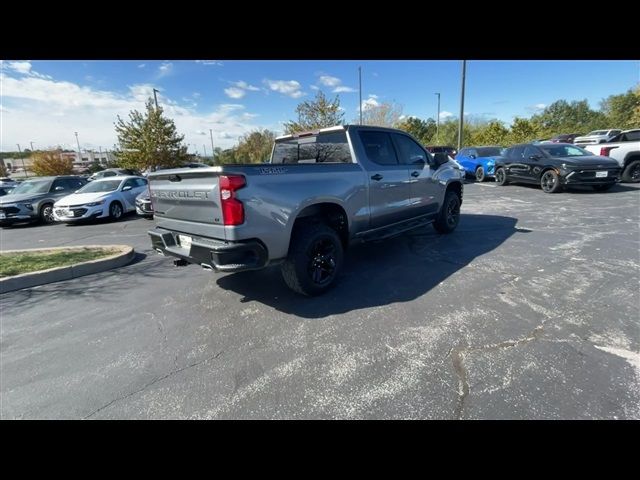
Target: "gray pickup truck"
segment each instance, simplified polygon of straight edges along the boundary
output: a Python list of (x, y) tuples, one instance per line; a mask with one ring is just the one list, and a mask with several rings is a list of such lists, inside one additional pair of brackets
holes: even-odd
[(284, 280), (291, 289), (303, 295), (320, 295), (333, 284), (342, 266), (344, 248), (357, 243), (391, 237), (408, 230), (432, 223), (438, 232), (449, 233), (458, 225), (463, 193), (463, 171), (444, 154), (431, 155), (411, 136), (399, 130), (368, 126), (346, 125), (276, 138), (269, 164), (232, 164), (207, 168), (162, 170), (148, 175), (156, 225), (149, 233), (153, 247), (160, 254), (176, 257), (175, 265), (198, 264), (207, 269), (225, 272), (259, 269), (280, 262)]

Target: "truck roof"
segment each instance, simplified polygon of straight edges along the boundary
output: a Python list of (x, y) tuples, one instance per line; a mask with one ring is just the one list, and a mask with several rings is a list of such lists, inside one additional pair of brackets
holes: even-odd
[(391, 128), (372, 125), (344, 124), (346, 125), (340, 125), (313, 130), (298, 132), (291, 134), (283, 135), (275, 138), (276, 142), (277, 141), (308, 136), (317, 135), (321, 133), (337, 131), (345, 131), (347, 130), (364, 128), (369, 129), (383, 130), (397, 132), (401, 130)]

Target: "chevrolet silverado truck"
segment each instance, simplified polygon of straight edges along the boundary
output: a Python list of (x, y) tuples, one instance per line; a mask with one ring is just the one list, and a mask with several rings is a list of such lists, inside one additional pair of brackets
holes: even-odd
[(626, 131), (613, 138), (611, 142), (604, 143), (597, 145), (592, 145), (584, 147), (587, 150), (596, 155), (605, 156), (610, 158), (616, 160), (622, 169), (621, 179), (623, 182), (640, 183), (640, 129)]
[(369, 126), (347, 125), (279, 137), (275, 140), (270, 161), (262, 164), (229, 164), (205, 168), (164, 170), (149, 174), (149, 187), (156, 225), (149, 233), (153, 248), (160, 254), (175, 257), (174, 265), (198, 264), (207, 269), (222, 272), (233, 272), (262, 268), (272, 264), (280, 264), (285, 283), (295, 292), (309, 296), (321, 294), (333, 285), (343, 263), (344, 250), (350, 245), (392, 237), (408, 230), (432, 223), (439, 233), (451, 233), (458, 225), (463, 194), (463, 171), (451, 162), (446, 154), (431, 155), (411, 135), (399, 130)]

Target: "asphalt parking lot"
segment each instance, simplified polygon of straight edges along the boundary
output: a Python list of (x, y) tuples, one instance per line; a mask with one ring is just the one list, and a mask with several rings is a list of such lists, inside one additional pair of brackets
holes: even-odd
[(430, 227), (351, 250), (336, 288), (320, 298), (301, 298), (287, 289), (277, 268), (234, 274), (213, 274), (195, 266), (174, 268), (171, 260), (152, 252), (146, 232), (154, 223), (134, 216), (117, 223), (17, 227), (0, 231), (2, 249), (69, 245), (125, 243), (134, 246), (139, 256), (133, 264), (117, 270), (1, 295), (1, 411), (3, 419), (215, 418), (634, 419), (640, 418), (640, 185), (619, 185), (605, 194), (586, 190), (549, 195), (534, 187), (466, 184), (460, 227), (451, 235), (440, 236)]

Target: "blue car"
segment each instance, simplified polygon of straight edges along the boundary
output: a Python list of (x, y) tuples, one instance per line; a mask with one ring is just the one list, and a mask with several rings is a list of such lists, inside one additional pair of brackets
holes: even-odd
[(484, 181), (488, 178), (493, 178), (495, 173), (495, 162), (501, 155), (503, 148), (495, 146), (475, 146), (473, 147), (466, 147), (460, 150), (456, 157), (456, 161), (464, 168), (467, 175), (471, 175), (475, 177), (476, 181), (480, 182)]

